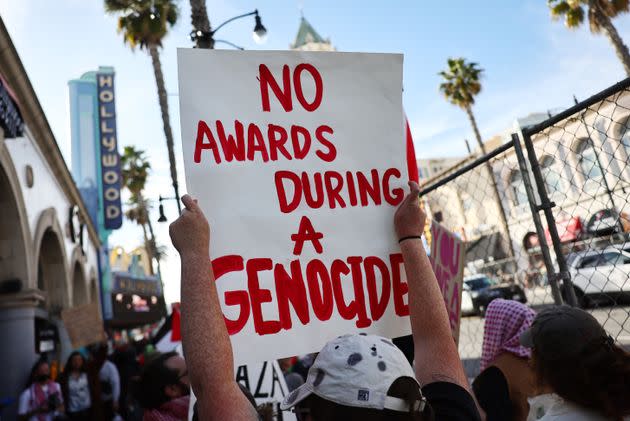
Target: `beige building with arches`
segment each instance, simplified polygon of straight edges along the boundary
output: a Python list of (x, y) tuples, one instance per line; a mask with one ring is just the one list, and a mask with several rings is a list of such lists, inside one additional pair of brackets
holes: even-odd
[[(44, 353), (52, 360), (63, 361), (72, 349), (60, 316), (63, 309), (93, 302), (99, 302), (98, 253), (100, 242), (39, 102), (5, 26), (0, 19), (0, 106), (4, 112), (0, 113), (0, 336), (0, 359), (4, 364), (0, 382), (0, 397), (16, 397), (26, 382), (32, 364)], [(11, 419), (15, 409), (10, 407), (3, 415)], [(65, 106), (65, 97), (60, 99), (59, 106)]]

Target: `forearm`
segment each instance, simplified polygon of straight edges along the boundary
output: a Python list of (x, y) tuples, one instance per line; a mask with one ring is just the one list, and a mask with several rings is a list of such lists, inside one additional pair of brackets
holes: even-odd
[(210, 261), (208, 255), (192, 254), (182, 256), (182, 276), (181, 295), (182, 318), (181, 323), (184, 354), (189, 368), (189, 375), (194, 392), (200, 400), (209, 400), (219, 399), (230, 383), (234, 383), (233, 354), (229, 337), (227, 332), (218, 298)]
[(416, 377), (422, 384), (426, 384), (437, 381), (450, 381), (468, 389), (468, 385), (451, 331), (448, 315), (442, 294), (421, 241), (417, 240), (409, 240), (401, 243), (401, 247), (409, 289), (409, 303), (410, 317), (414, 343)]

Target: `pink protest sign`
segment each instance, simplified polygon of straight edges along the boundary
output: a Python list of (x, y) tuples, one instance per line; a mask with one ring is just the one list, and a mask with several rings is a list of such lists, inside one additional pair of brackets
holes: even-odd
[(430, 260), (444, 298), (454, 339), (458, 342), (461, 313), (461, 303), (463, 276), (464, 261), (465, 257), (465, 244), (454, 234), (438, 223), (433, 221), (431, 225), (431, 253)]

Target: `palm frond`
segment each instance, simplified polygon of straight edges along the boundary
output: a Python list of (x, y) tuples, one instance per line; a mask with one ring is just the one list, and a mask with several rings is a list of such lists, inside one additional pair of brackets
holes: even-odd
[(483, 70), (477, 62), (468, 62), (463, 58), (447, 58), (447, 70), (439, 72), (438, 75), (442, 77), (443, 81), (439, 86), (439, 90), (449, 102), (462, 108), (466, 108), (474, 104), (474, 98), (481, 90), (482, 86), (480, 80)]

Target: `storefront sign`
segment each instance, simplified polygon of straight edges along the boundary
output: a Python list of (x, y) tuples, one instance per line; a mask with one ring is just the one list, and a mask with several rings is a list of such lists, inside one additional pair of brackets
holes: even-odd
[(114, 273), (114, 284), (112, 290), (114, 292), (120, 292), (130, 294), (153, 295), (162, 295), (160, 284), (157, 278), (145, 278), (143, 279), (134, 277), (119, 273)]
[(45, 319), (35, 318), (35, 353), (42, 353), (55, 351), (57, 342), (59, 341), (57, 327)]
[(120, 158), (118, 152), (117, 142), (114, 79), (114, 73), (97, 73), (97, 85), (101, 164), (101, 180), (103, 191), (103, 208), (105, 229), (111, 230), (120, 228), (122, 224), (122, 212), (120, 192), (121, 188), (121, 179)]
[(0, 75), (0, 126), (4, 132), (5, 138), (13, 138), (22, 136), (24, 123), (18, 108), (12, 96), (13, 96), (5, 80)]

